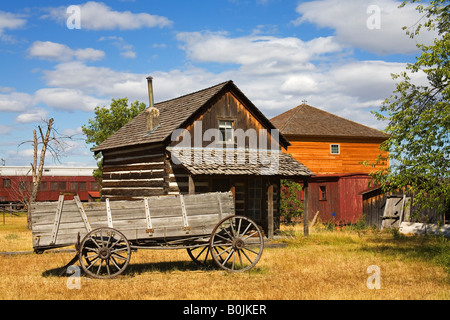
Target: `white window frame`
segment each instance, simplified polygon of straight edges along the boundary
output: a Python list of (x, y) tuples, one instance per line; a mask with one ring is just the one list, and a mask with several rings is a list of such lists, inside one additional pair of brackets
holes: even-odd
[[(330, 154), (337, 155), (341, 154), (340, 153), (340, 144), (330, 144)], [(337, 146), (338, 150), (337, 154), (336, 152), (333, 152), (333, 147), (336, 146)]]
[[(219, 119), (219, 127), (221, 142), (224, 143), (234, 143), (234, 120), (224, 119)], [(226, 134), (227, 130), (230, 130), (231, 136), (229, 141), (227, 140), (223, 140), (221, 139), (226, 139)], [(222, 133), (222, 129), (225, 129), (225, 138)]]

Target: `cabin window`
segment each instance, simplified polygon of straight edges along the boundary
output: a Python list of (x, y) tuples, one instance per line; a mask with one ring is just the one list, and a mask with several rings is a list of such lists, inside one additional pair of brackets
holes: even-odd
[(319, 200), (326, 200), (326, 186), (320, 186), (319, 189)]
[(221, 133), (221, 141), (224, 142), (232, 142), (234, 141), (233, 130), (233, 121), (229, 120), (219, 120), (219, 129)]
[(330, 149), (331, 154), (340, 154), (340, 145), (338, 144), (331, 144)]

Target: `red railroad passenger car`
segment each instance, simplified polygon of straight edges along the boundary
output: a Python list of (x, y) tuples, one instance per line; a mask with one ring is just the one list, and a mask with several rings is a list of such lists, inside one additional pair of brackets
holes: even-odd
[[(89, 201), (99, 197), (99, 185), (93, 176), (94, 167), (45, 167), (37, 196), (37, 201), (57, 201), (60, 193), (78, 194), (82, 201)], [(2, 166), (0, 169), (0, 203), (20, 203), (30, 194), (32, 181), (31, 171), (31, 167), (13, 166)], [(66, 199), (71, 199), (69, 195)]]

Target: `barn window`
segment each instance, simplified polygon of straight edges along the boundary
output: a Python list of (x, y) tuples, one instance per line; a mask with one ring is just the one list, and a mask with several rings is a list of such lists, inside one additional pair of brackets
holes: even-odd
[(338, 144), (331, 144), (330, 149), (331, 154), (340, 154), (340, 145)]
[(234, 138), (233, 133), (233, 121), (227, 120), (219, 120), (219, 129), (221, 133), (221, 141), (224, 142), (233, 142)]
[(320, 187), (319, 192), (319, 200), (326, 200), (326, 186), (320, 186), (319, 189)]

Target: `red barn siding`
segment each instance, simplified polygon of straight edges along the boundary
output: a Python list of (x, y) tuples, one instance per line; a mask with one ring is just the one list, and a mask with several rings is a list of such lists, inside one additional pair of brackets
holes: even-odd
[(370, 181), (370, 177), (367, 175), (352, 175), (350, 176), (345, 176), (340, 178), (339, 183), (339, 191), (341, 199), (340, 204), (340, 220), (346, 223), (355, 223), (362, 219), (363, 205), (361, 191), (366, 190)]
[[(309, 218), (310, 220), (319, 212), (318, 218), (323, 222), (333, 222), (339, 224), (346, 224), (355, 223), (363, 219), (363, 204), (361, 192), (367, 189), (371, 178), (365, 174), (349, 174), (337, 175), (322, 175), (311, 177), (308, 184), (309, 190)], [(321, 187), (326, 188), (326, 198), (322, 199), (322, 192)], [(303, 195), (301, 199), (303, 202)]]

